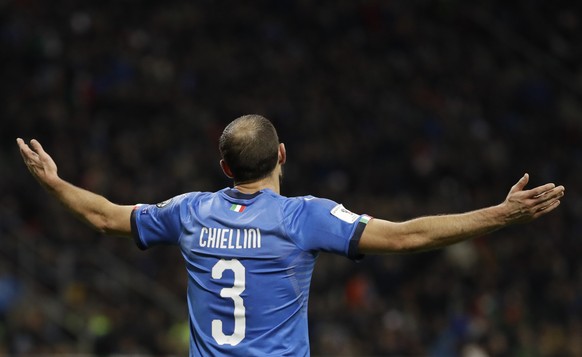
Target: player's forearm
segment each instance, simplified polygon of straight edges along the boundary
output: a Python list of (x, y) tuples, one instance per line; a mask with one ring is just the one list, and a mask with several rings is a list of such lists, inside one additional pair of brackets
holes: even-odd
[(392, 222), (380, 219), (372, 219), (368, 224), (362, 235), (359, 244), (360, 253), (404, 253), (436, 249), (468, 239), (491, 232), (508, 224), (506, 211), (501, 205), (460, 214), (426, 216), (402, 222)]
[(465, 240), (489, 233), (501, 228), (507, 224), (507, 214), (500, 205), (465, 213), (457, 214), (421, 217), (412, 220), (403, 222), (398, 224), (402, 233), (402, 251), (420, 251), (440, 248)]
[(89, 191), (73, 185), (68, 182), (57, 177), (44, 184), (45, 188), (52, 194), (67, 208), (83, 221), (101, 233), (112, 234), (118, 233), (113, 226), (111, 216), (116, 206), (104, 197)]

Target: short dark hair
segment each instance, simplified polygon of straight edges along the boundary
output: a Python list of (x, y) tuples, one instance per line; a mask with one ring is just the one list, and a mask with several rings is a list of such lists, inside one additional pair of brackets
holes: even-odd
[(231, 122), (224, 130), (219, 140), (219, 148), (222, 159), (227, 163), (232, 172), (235, 183), (244, 183), (259, 180), (268, 176), (276, 166), (278, 159), (278, 153), (279, 139), (275, 128), (271, 122), (261, 115), (252, 114), (242, 116)]

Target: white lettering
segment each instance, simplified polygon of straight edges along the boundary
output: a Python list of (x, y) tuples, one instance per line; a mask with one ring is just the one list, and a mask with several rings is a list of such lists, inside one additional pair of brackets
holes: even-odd
[(227, 230), (225, 229), (221, 229), (220, 240), (220, 248), (225, 249), (227, 248), (226, 243), (226, 236)]
[(229, 249), (258, 249), (262, 247), (262, 239), (260, 230), (257, 228), (235, 229), (221, 228), (214, 228), (202, 227), (200, 231), (199, 240), (199, 246), (202, 248)]
[(216, 248), (215, 247), (216, 238), (215, 235), (215, 229), (211, 228), (210, 230), (209, 228), (208, 241), (208, 247)]
[(208, 231), (208, 228), (204, 227), (201, 230), (199, 239), (199, 243), (200, 247), (206, 247), (207, 242), (204, 239), (204, 234), (206, 233), (207, 235)]
[(251, 229), (250, 229), (248, 230), (247, 230), (249, 238), (249, 248), (256, 248), (256, 243), (257, 245), (256, 238), (256, 234), (255, 230)]
[(236, 235), (236, 249), (240, 249), (243, 247), (240, 244), (240, 230), (237, 229), (236, 232), (237, 232)]
[(228, 247), (229, 249), (233, 249), (234, 247), (232, 243), (233, 230), (231, 229), (229, 229), (228, 243)]

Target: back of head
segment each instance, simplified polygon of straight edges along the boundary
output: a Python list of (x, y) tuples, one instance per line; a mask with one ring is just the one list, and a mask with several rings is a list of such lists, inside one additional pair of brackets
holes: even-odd
[(234, 177), (235, 184), (244, 183), (259, 180), (268, 176), (276, 166), (278, 159), (278, 149), (279, 141), (276, 130), (270, 121), (263, 116), (251, 114), (239, 117), (230, 123), (224, 130), (219, 141), (219, 148), (222, 158), (230, 168)]

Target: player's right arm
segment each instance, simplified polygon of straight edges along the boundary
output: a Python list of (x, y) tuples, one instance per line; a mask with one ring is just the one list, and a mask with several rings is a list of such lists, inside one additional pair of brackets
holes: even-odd
[(565, 191), (563, 186), (556, 186), (550, 183), (528, 190), (524, 190), (530, 176), (526, 173), (511, 189), (504, 202), (498, 205), (465, 213), (422, 217), (402, 222), (394, 222), (378, 219), (372, 219), (367, 225), (361, 237), (358, 247), (360, 253), (399, 253), (421, 251), (439, 248), (494, 231), (512, 224), (528, 222), (548, 213), (557, 208)]
[(18, 137), (17, 142), (24, 161), (30, 172), (45, 189), (52, 194), (66, 207), (85, 222), (98, 231), (107, 234), (131, 237), (131, 226), (130, 219), (133, 206), (114, 204), (104, 197), (73, 185), (60, 178), (57, 172), (57, 167), (53, 159), (43, 149), (40, 143), (36, 140), (32, 139), (29, 146), (22, 139)]

